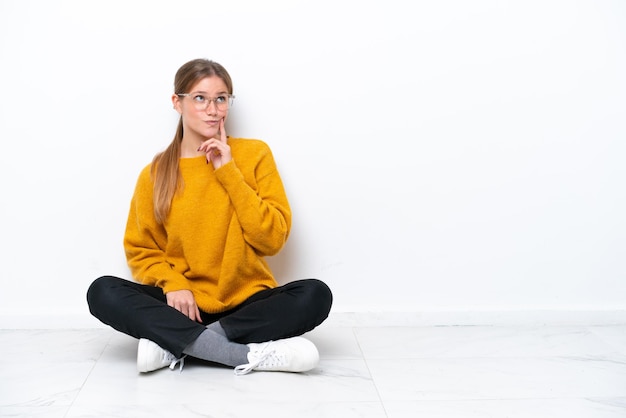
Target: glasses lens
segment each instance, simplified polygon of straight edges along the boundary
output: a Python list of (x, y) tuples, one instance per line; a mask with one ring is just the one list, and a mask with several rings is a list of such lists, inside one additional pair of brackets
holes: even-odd
[(228, 109), (229, 105), (228, 99), (227, 98), (224, 100), (220, 98), (218, 98), (213, 100), (219, 110), (224, 110)]
[(198, 110), (207, 110), (212, 102), (218, 110), (227, 110), (233, 104), (233, 100), (234, 96), (222, 96), (215, 98), (210, 98), (202, 96), (191, 96), (195, 107)]
[(219, 110), (226, 110), (230, 107), (232, 106), (232, 101), (233, 97), (231, 96), (225, 96), (227, 97), (223, 97), (214, 99), (214, 102)]

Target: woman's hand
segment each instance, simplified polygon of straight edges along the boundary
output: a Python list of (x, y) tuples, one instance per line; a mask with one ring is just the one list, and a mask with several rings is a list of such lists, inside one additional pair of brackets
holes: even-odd
[(184, 290), (173, 291), (166, 293), (167, 304), (179, 311), (194, 321), (202, 323), (199, 309), (195, 301), (193, 294), (190, 290), (182, 289)]
[(218, 134), (214, 137), (202, 143), (198, 150), (206, 153), (207, 162), (212, 162), (214, 169), (218, 169), (223, 165), (231, 161), (232, 157), (230, 147), (227, 142), (227, 137), (224, 125), (224, 119), (220, 119), (220, 128)]

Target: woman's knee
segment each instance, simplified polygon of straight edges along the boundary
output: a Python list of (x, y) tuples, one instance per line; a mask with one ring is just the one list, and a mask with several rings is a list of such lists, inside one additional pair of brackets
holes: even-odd
[(332, 306), (333, 298), (332, 292), (326, 283), (317, 279), (307, 279), (309, 290), (309, 304), (317, 308), (321, 315), (325, 317), (329, 314)]
[(111, 291), (121, 279), (113, 276), (102, 276), (93, 281), (87, 291), (87, 302), (92, 312), (97, 307), (107, 303), (107, 301), (111, 300)]

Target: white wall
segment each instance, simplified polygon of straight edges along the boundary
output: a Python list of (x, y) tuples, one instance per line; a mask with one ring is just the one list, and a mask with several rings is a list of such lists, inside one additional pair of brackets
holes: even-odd
[(2, 271), (0, 275), (0, 314), (7, 323), (26, 316), (74, 314), (88, 318), (84, 294), (91, 280), (106, 273), (128, 277), (121, 243), (128, 206), (138, 171), (171, 140), (177, 118), (170, 102), (174, 72), (188, 59), (207, 57), (224, 64), (234, 77), (236, 100), (227, 128), (230, 135), (265, 139), (274, 151), (294, 210), (294, 227), (287, 248), (271, 261), (281, 282), (303, 277), (321, 277), (335, 290), (335, 312), (542, 309), (626, 309), (625, 239), (626, 233), (626, 3), (620, 0), (429, 1), (147, 0), (0, 0), (0, 159)]

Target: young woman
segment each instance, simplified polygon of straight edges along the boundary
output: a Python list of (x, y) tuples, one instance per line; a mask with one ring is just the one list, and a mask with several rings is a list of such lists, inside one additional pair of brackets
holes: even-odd
[(216, 62), (197, 58), (186, 63), (176, 72), (172, 102), (180, 118), (174, 139), (164, 152), (157, 154), (151, 163), (140, 173), (131, 203), (124, 239), (124, 246), (129, 267), (137, 282), (110, 276), (100, 277), (92, 283), (87, 293), (90, 312), (101, 321), (117, 330), (139, 339), (137, 365), (139, 372), (148, 372), (168, 366), (173, 369), (186, 355), (235, 367), (235, 374), (245, 374), (253, 370), (301, 372), (315, 368), (319, 357), (316, 347), (301, 335), (319, 325), (328, 316), (332, 302), (331, 290), (317, 279), (304, 279), (279, 286), (263, 257), (277, 254), (287, 240), (291, 225), (290, 207), (270, 149), (260, 140), (233, 138), (226, 135), (225, 124), (234, 97), (232, 81), (226, 70)]

